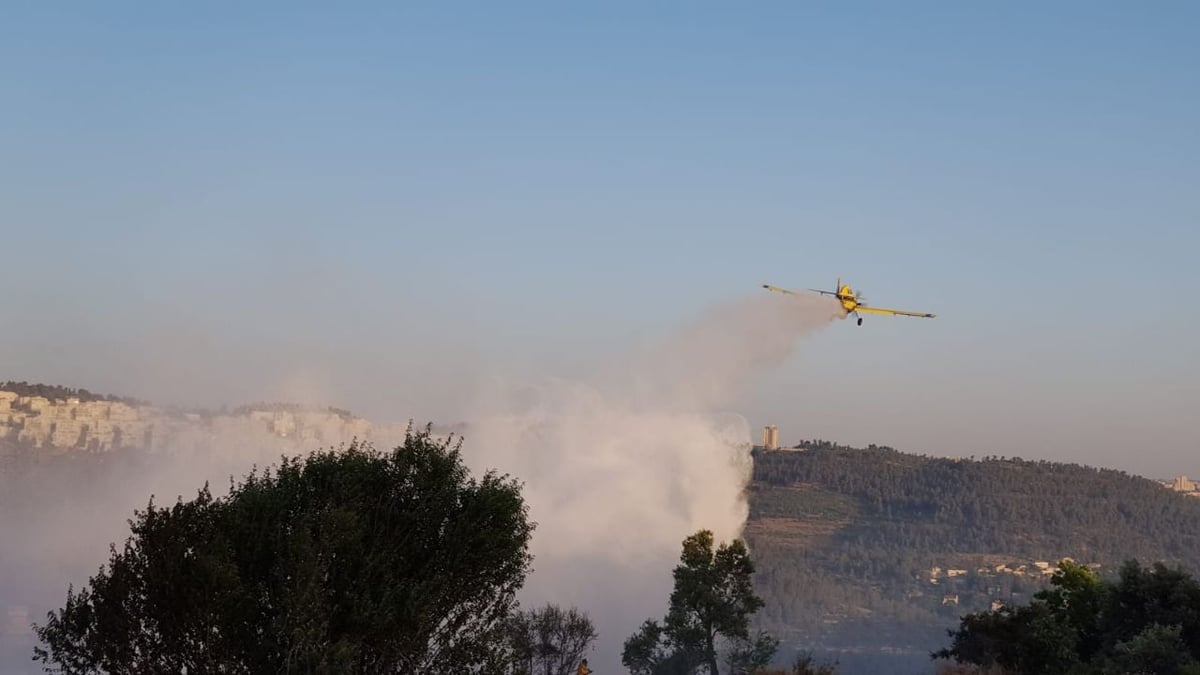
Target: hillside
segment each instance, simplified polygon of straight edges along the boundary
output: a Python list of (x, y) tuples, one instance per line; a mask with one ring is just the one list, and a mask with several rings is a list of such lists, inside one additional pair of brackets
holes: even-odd
[(757, 586), (767, 602), (762, 623), (789, 643), (838, 650), (845, 665), (885, 659), (894, 667), (907, 662), (917, 672), (931, 672), (927, 653), (945, 642), (945, 630), (956, 624), (960, 615), (1002, 603), (1022, 603), (1046, 583), (1057, 561), (1066, 556), (1108, 573), (1124, 559), (1165, 560), (1195, 571), (1200, 565), (1200, 500), (1174, 493), (1155, 482), (1118, 471), (1012, 458), (987, 458), (977, 461), (923, 457), (880, 447), (858, 449), (813, 442), (800, 452), (756, 452), (746, 537), (758, 561)]

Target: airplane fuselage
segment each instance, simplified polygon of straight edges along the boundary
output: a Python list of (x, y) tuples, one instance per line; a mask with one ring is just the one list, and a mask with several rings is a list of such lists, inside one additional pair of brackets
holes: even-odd
[(845, 285), (838, 289), (836, 296), (847, 314), (855, 312), (859, 305), (856, 294), (852, 290), (851, 286)]

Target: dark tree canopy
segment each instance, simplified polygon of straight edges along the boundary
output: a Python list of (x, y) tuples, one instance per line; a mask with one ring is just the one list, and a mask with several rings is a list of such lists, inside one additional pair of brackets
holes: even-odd
[(1051, 588), (1037, 594), (1028, 605), (966, 615), (957, 630), (951, 632), (952, 644), (933, 655), (961, 663), (999, 667), (1011, 672), (1080, 675), (1143, 672), (1170, 675), (1200, 675), (1200, 584), (1183, 571), (1158, 564), (1146, 568), (1133, 561), (1124, 564), (1116, 581), (1104, 581), (1087, 568), (1067, 562), (1061, 564)]
[(461, 461), (458, 447), (431, 437), (428, 429), (417, 434), (410, 430), (403, 445), (386, 454), (361, 445), (283, 461), (277, 471), (246, 476), (225, 498), (213, 499), (206, 485), (195, 499), (162, 509), (152, 503), (131, 521), (132, 536), (83, 589), (68, 591), (67, 604), (35, 629), (45, 646), (34, 656), (69, 673), (116, 672), (398, 672), (447, 673), (496, 672), (508, 658), (503, 629), (531, 564), (527, 549), (533, 526), (515, 480), (491, 472), (473, 479)]
[(752, 672), (770, 661), (779, 643), (763, 632), (751, 638), (749, 630), (750, 617), (764, 605), (763, 600), (755, 595), (752, 582), (754, 566), (744, 542), (739, 540), (720, 545), (715, 551), (712, 531), (702, 530), (684, 540), (679, 564), (674, 570), (674, 588), (670, 598), (669, 611), (662, 623), (649, 620), (625, 642), (622, 663), (636, 675), (659, 675), (694, 672), (701, 667), (712, 675), (717, 675), (720, 647), (727, 647), (727, 660), (735, 671)]
[(573, 607), (565, 610), (555, 605), (548, 603), (540, 608), (516, 612), (509, 620), (508, 630), (513, 660), (512, 675), (575, 675), (578, 666), (588, 648), (597, 636), (593, 623), (586, 614)]

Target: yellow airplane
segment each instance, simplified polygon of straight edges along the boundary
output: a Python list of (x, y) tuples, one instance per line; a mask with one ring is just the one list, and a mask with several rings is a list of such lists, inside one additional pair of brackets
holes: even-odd
[[(844, 317), (854, 313), (857, 318), (857, 325), (862, 325), (863, 319), (858, 312), (890, 315), (899, 315), (926, 318), (934, 318), (935, 314), (873, 307), (868, 306), (863, 302), (866, 298), (860, 294), (855, 292), (849, 284), (843, 286), (839, 277), (834, 291), (815, 289), (807, 289), (821, 294), (835, 296), (841, 304), (845, 312)], [(764, 284), (763, 288), (776, 292), (793, 295), (798, 294), (794, 291)]]

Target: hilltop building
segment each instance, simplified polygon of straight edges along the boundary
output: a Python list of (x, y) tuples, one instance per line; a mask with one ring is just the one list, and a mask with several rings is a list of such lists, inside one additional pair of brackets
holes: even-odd
[(1164, 480), (1158, 481), (1166, 488), (1189, 496), (1200, 497), (1200, 483), (1192, 481), (1185, 475), (1180, 474), (1171, 480)]
[(761, 442), (753, 445), (750, 450), (754, 451), (775, 452), (792, 452), (807, 450), (803, 443), (787, 446), (781, 445), (779, 435), (779, 428), (775, 425), (767, 425), (762, 428), (762, 433)]
[(779, 449), (778, 434), (778, 428), (774, 425), (768, 425), (764, 427), (763, 438), (763, 448), (767, 450), (775, 450)]

